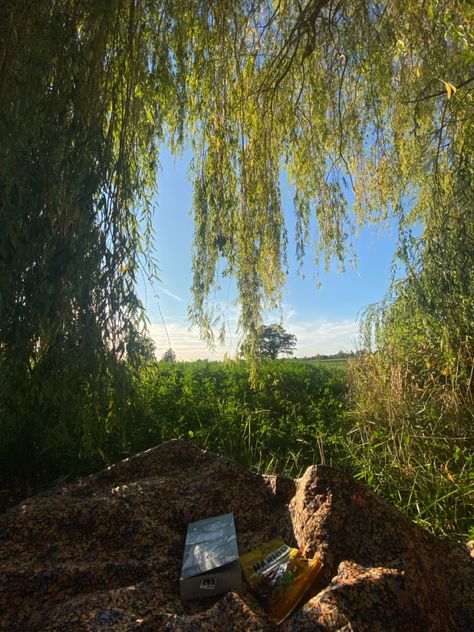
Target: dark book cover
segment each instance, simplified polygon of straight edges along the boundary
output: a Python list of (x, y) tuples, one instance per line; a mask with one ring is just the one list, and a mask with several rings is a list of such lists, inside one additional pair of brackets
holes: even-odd
[(233, 512), (197, 521), (189, 524), (185, 544), (180, 582), (181, 598), (187, 599), (211, 596), (224, 593), (230, 590), (241, 590), (241, 573)]

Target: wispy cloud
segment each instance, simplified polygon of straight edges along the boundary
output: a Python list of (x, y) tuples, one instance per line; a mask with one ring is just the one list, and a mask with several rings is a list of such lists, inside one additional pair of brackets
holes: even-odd
[(160, 291), (168, 296), (169, 296), (179, 302), (183, 302), (183, 299), (179, 296), (174, 293), (167, 288), (166, 287), (162, 287), (158, 290)]
[(291, 318), (294, 323), (294, 316), (296, 316), (296, 312), (294, 308), (289, 304), (284, 302), (281, 306), (281, 308), (266, 311), (264, 315), (264, 319), (266, 323), (279, 322), (283, 319), (283, 322), (288, 322)]
[(327, 320), (322, 320), (303, 322), (292, 322), (288, 329), (297, 337), (296, 356), (312, 356), (319, 353), (324, 354), (331, 354), (336, 353), (341, 349), (346, 351), (353, 350), (357, 347), (359, 332), (359, 323), (354, 320), (347, 319), (331, 321)]

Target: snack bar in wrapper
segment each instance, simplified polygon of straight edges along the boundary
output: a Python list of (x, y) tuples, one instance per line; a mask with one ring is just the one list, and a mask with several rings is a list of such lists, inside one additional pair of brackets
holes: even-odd
[(241, 555), (240, 560), (245, 576), (257, 599), (266, 611), (270, 619), (279, 625), (294, 609), (302, 599), (321, 569), (323, 564), (316, 555), (313, 559), (307, 559), (299, 549), (287, 546), (282, 538), (276, 538), (263, 544), (257, 549), (245, 554)]

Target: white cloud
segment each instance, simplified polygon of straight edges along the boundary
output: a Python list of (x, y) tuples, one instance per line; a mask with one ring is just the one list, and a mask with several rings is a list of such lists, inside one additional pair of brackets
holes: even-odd
[[(342, 349), (347, 351), (355, 349), (358, 336), (358, 321), (348, 319), (332, 321), (326, 320), (302, 321), (294, 320), (290, 309), (288, 318), (292, 319), (290, 324), (283, 322), (283, 326), (291, 333), (297, 336), (295, 356), (300, 357), (336, 353)], [(229, 323), (233, 329), (227, 338), (225, 346), (216, 345), (216, 350), (211, 350), (199, 336), (197, 329), (191, 327), (185, 321), (177, 322), (166, 322), (171, 345), (179, 360), (192, 360), (200, 358), (207, 358), (217, 360), (223, 359), (226, 353), (229, 357), (234, 357), (238, 354), (239, 344), (239, 337), (234, 328), (235, 321), (233, 317)], [(150, 334), (156, 345), (158, 358), (162, 355), (169, 346), (164, 326), (159, 323), (152, 323), (149, 328)]]
[[(216, 350), (210, 349), (206, 343), (200, 338), (199, 333), (196, 328), (190, 328), (189, 324), (181, 322), (166, 322), (169, 338), (169, 342), (163, 324), (157, 323), (152, 323), (149, 327), (149, 332), (151, 337), (155, 343), (157, 357), (160, 358), (170, 345), (175, 352), (178, 360), (193, 360), (203, 358), (218, 360), (223, 359), (225, 354), (231, 355), (235, 355), (237, 351), (237, 347), (232, 348), (231, 344), (227, 347), (223, 347), (216, 344)], [(238, 340), (234, 338), (234, 344)]]
[(307, 356), (312, 356), (318, 354), (331, 354), (336, 353), (341, 349), (347, 351), (354, 350), (357, 346), (357, 342), (359, 331), (359, 323), (354, 320), (347, 319), (335, 321), (322, 320), (311, 322), (292, 322), (289, 331), (297, 336), (297, 344), (295, 354), (300, 357)]
[(161, 287), (160, 290), (163, 293), (169, 296), (177, 301), (182, 302), (183, 302), (183, 299), (165, 287)]

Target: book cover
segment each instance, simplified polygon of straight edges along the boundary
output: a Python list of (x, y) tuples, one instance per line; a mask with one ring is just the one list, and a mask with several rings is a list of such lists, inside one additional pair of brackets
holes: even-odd
[(183, 599), (217, 595), (232, 590), (239, 590), (241, 586), (241, 573), (233, 512), (197, 521), (189, 524), (185, 544), (180, 582), (180, 592)]

